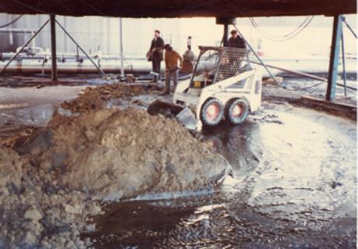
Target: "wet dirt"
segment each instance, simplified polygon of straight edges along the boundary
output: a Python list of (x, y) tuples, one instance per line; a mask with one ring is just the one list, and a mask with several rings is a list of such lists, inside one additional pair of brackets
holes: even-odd
[(205, 139), (211, 141), (216, 149), (220, 153), (229, 161), (233, 168), (234, 178), (227, 178), (222, 186), (214, 191), (201, 196), (151, 201), (135, 200), (108, 208), (105, 215), (97, 218), (98, 231), (92, 234), (82, 234), (96, 240), (96, 248), (246, 248), (320, 248), (356, 248), (356, 123), (350, 120), (339, 118), (312, 110), (292, 106), (288, 104), (275, 104), (264, 102), (262, 111), (257, 113), (241, 126), (236, 127), (221, 125), (217, 128), (203, 131)]
[[(117, 85), (88, 88), (76, 99), (63, 103), (45, 118), (47, 124), (43, 127), (39, 127), (23, 142), (16, 142), (13, 148), (0, 147), (0, 169), (0, 185), (5, 188), (5, 192), (0, 192), (1, 216), (0, 248), (88, 248), (90, 244), (88, 239), (80, 240), (79, 233), (87, 230), (89, 224), (87, 217), (101, 212), (96, 203), (114, 203), (141, 195), (161, 194), (167, 198), (208, 190), (219, 184), (231, 172), (231, 165), (219, 154), (214, 152), (211, 143), (201, 142), (194, 138), (191, 133), (176, 121), (162, 116), (152, 116), (144, 110), (131, 107), (123, 108), (122, 101), (129, 101), (133, 96), (146, 92), (141, 88)], [(44, 110), (38, 107), (39, 115), (34, 116), (41, 116)], [(38, 118), (33, 121), (42, 124)], [(57, 196), (66, 193), (70, 196)], [(23, 225), (15, 227), (21, 221)], [(11, 213), (11, 206), (15, 212)]]
[[(173, 188), (171, 194), (164, 192), (165, 188), (158, 188), (163, 194), (132, 192), (126, 202), (102, 205), (104, 212), (101, 216), (94, 216), (95, 222), (90, 230), (83, 229), (83, 215), (73, 214), (64, 216), (65, 203), (69, 204), (69, 211), (77, 210), (76, 204), (90, 205), (88, 194), (93, 197), (93, 191), (86, 191), (91, 187), (105, 196), (111, 196), (105, 190), (108, 185), (105, 181), (93, 182), (86, 180), (88, 161), (94, 149), (82, 147), (86, 140), (98, 143), (97, 129), (103, 136), (108, 127), (119, 127), (115, 118), (107, 119), (119, 110), (125, 110), (130, 106), (144, 111), (153, 99), (153, 93), (140, 90), (128, 98), (120, 95), (113, 97), (117, 90), (111, 87), (103, 87), (100, 91), (86, 90), (86, 96), (63, 104), (62, 118), (55, 118), (49, 126), (56, 127), (53, 133), (38, 131), (43, 139), (36, 141), (37, 149), (28, 151), (36, 160), (24, 165), (32, 170), (25, 174), (13, 177), (15, 182), (23, 176), (28, 179), (36, 172), (52, 172), (51, 177), (44, 173), (29, 184), (19, 183), (24, 188), (31, 186), (30, 190), (12, 197), (21, 201), (9, 200), (5, 217), (13, 217), (12, 227), (18, 226), (17, 221), (25, 221), (13, 239), (26, 238), (30, 243), (43, 231), (45, 247), (52, 243), (71, 249), (71, 242), (80, 244), (76, 236), (81, 229), (83, 241), (92, 241), (96, 248), (211, 248), (308, 248), (356, 248), (356, 125), (354, 121), (291, 105), (283, 101), (267, 101), (263, 103), (263, 109), (252, 116), (243, 125), (235, 127), (223, 125), (203, 131), (205, 143), (226, 158), (232, 166), (234, 178), (227, 177), (222, 186), (210, 190), (206, 189), (194, 192), (173, 192), (182, 188)], [(56, 180), (55, 187), (52, 183), (65, 162), (68, 168), (76, 162), (82, 162), (82, 169), (64, 182)], [(57, 142), (51, 153), (45, 153), (53, 136), (65, 141), (71, 132), (79, 134), (72, 137), (70, 144)], [(38, 209), (43, 219), (40, 223), (32, 212), (29, 220), (24, 220), (24, 213), (33, 206)], [(76, 179), (82, 179), (85, 187), (80, 191), (67, 187)], [(75, 223), (74, 230), (61, 230), (60, 218), (66, 216), (66, 224)], [(34, 113), (33, 117), (42, 117), (33, 112), (24, 111), (24, 121), (29, 120), (35, 124), (45, 119), (27, 117), (28, 113)], [(76, 113), (87, 113), (81, 126), (68, 125), (79, 118)], [(79, 154), (83, 152), (82, 159), (66, 161), (69, 153)], [(13, 204), (22, 207), (15, 216), (10, 216), (10, 208)], [(111, 171), (95, 171), (109, 181)], [(31, 196), (44, 196), (44, 202), (39, 202)], [(52, 203), (59, 206), (51, 216)], [(172, 146), (180, 143), (181, 136), (177, 136)], [(130, 119), (140, 119), (136, 111)], [(38, 163), (50, 159), (52, 165)], [(104, 107), (117, 109), (97, 112)], [(44, 186), (36, 189), (35, 185), (42, 182)], [(176, 122), (160, 117), (163, 122)], [(111, 191), (117, 188), (122, 183), (118, 183)], [(21, 231), (30, 231), (27, 236)], [(37, 229), (28, 230), (29, 225)], [(18, 160), (16, 155), (11, 161)], [(95, 159), (92, 164), (96, 168)], [(62, 193), (60, 189), (68, 189)], [(110, 144), (114, 149), (116, 144)], [(129, 122), (128, 127), (134, 126)]]

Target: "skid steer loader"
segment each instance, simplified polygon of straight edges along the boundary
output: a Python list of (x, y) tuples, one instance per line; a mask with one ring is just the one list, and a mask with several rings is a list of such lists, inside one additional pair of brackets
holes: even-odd
[[(248, 50), (239, 48), (227, 47), (211, 47), (199, 46), (200, 52), (192, 74), (192, 78), (178, 83), (173, 96), (173, 103), (166, 105), (171, 107), (177, 113), (185, 107), (188, 107), (194, 112), (196, 120), (196, 129), (201, 130), (202, 126), (214, 126), (218, 124), (223, 120), (232, 124), (236, 125), (244, 122), (250, 112), (256, 111), (261, 106), (262, 77), (260, 72), (248, 63)], [(162, 106), (166, 104), (156, 102)]]

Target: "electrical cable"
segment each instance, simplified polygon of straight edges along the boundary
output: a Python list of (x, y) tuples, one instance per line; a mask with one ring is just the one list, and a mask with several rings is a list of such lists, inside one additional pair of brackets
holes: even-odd
[[(306, 28), (311, 21), (313, 17), (312, 18), (308, 17), (294, 30), (286, 34), (279, 39), (278, 38), (266, 37), (267, 38), (274, 41), (286, 41), (293, 38), (301, 32), (302, 32), (304, 28)], [(255, 21), (254, 19), (250, 19), (251, 23), (255, 28), (259, 29), (259, 27)]]
[(6, 24), (0, 25), (0, 28), (4, 28), (10, 26), (12, 24), (13, 24), (19, 20), (23, 15), (21, 15), (12, 20), (10, 22)]
[[(313, 18), (313, 16), (305, 18), (305, 19), (295, 30), (291, 31), (288, 33), (279, 38), (275, 38), (271, 36), (266, 34), (265, 37), (266, 38), (273, 41), (286, 41), (292, 39), (304, 30), (311, 22)], [(249, 18), (250, 22), (255, 29), (260, 29), (259, 25), (256, 22), (254, 18)]]

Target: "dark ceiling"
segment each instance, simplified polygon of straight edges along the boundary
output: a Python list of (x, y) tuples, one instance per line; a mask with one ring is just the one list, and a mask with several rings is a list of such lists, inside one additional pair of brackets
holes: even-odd
[(40, 14), (51, 13), (61, 15), (79, 16), (86, 15), (129, 17), (197, 17), (201, 16), (206, 17), (218, 16), (225, 17), (271, 16), (314, 15), (328, 15), (356, 13), (356, 0), (148, 0), (144, 1), (138, 0), (0, 0), (0, 12), (4, 13), (29, 14)]

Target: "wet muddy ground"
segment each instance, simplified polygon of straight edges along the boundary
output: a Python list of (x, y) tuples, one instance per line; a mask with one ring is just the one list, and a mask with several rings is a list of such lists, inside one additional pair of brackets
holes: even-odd
[(303, 108), (296, 108), (284, 103), (278, 104), (264, 103), (264, 110), (249, 119), (244, 125), (235, 127), (222, 125), (214, 129), (204, 131), (205, 138), (213, 141), (218, 151), (228, 159), (234, 169), (234, 178), (225, 181), (221, 188), (200, 197), (189, 197), (172, 200), (157, 200), (151, 201), (135, 200), (108, 208), (107, 214), (97, 219), (97, 232), (85, 235), (97, 239), (96, 248), (256, 248), (356, 248), (356, 127), (353, 121), (338, 118)]
[[(167, 199), (162, 196), (144, 196), (115, 205), (108, 205), (103, 216), (95, 218), (95, 231), (81, 236), (94, 240), (95, 248), (216, 248), (276, 248), (314, 249), (333, 248), (356, 248), (356, 188), (357, 184), (356, 171), (356, 121), (337, 117), (312, 110), (293, 106), (284, 102), (264, 101), (262, 110), (251, 116), (243, 125), (234, 127), (223, 124), (215, 128), (203, 130), (204, 139), (212, 141), (216, 149), (229, 161), (233, 168), (233, 178), (227, 178), (223, 184), (215, 190), (198, 194), (193, 193), (173, 199)], [(61, 98), (65, 99), (78, 94), (80, 88), (54, 99), (46, 92), (43, 99), (38, 102), (32, 112), (28, 111), (34, 101), (25, 101), (26, 92), (21, 100), (12, 102), (5, 101), (0, 104), (30, 103), (29, 106), (0, 110), (2, 128), (7, 122), (22, 123), (26, 125), (37, 125), (51, 117), (52, 104), (58, 104)], [(144, 108), (152, 100), (152, 96), (146, 95), (126, 104)]]

